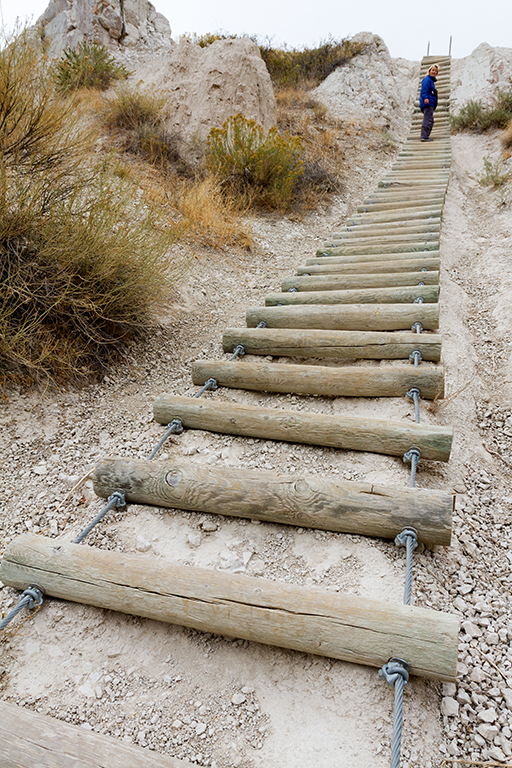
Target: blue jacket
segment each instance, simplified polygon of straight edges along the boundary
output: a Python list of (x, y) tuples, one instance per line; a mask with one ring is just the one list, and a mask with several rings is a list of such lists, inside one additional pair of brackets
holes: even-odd
[[(419, 100), (420, 110), (423, 111), (426, 106), (430, 106), (437, 107), (437, 100), (438, 94), (435, 85), (436, 78), (433, 77), (428, 74), (422, 81)], [(428, 105), (424, 103), (425, 98), (428, 98), (429, 103)]]

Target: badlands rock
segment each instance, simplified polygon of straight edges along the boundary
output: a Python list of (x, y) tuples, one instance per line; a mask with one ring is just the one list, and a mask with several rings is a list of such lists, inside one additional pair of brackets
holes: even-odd
[(183, 38), (170, 54), (159, 61), (164, 63), (150, 66), (143, 77), (145, 85), (161, 90), (165, 94), (169, 94), (167, 128), (171, 132), (177, 132), (189, 139), (205, 140), (212, 126), (220, 127), (229, 116), (241, 113), (249, 119), (253, 119), (267, 131), (276, 123), (276, 103), (271, 80), (256, 43), (248, 38), (228, 40), (219, 40), (203, 48)]
[(512, 52), (510, 48), (494, 48), (483, 42), (468, 57), (452, 60), (451, 75), (452, 84), (451, 101), (451, 113), (457, 113), (460, 108), (470, 100), (480, 101), (486, 106), (491, 106), (499, 92), (510, 91), (512, 86)]
[(411, 111), (418, 91), (419, 64), (401, 59), (392, 59), (382, 38), (369, 32), (362, 32), (352, 38), (351, 42), (365, 44), (363, 51), (331, 73), (314, 91), (314, 96), (327, 106), (330, 112), (345, 123), (352, 123), (358, 126), (371, 126), (396, 133), (409, 125)]
[(50, 0), (48, 7), (36, 23), (39, 37), (46, 46), (50, 56), (56, 56), (69, 47), (74, 48), (85, 39), (93, 40), (113, 48), (133, 47), (155, 49), (163, 47), (170, 47), (172, 43), (169, 23), (163, 15), (157, 12), (152, 4), (147, 0), (74, 0)]

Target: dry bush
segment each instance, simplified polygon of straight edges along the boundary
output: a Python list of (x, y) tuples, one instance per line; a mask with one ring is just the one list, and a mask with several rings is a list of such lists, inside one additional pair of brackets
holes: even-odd
[(157, 93), (152, 93), (134, 88), (123, 87), (119, 89), (106, 100), (102, 114), (104, 122), (115, 134), (118, 146), (122, 150), (142, 157), (152, 165), (164, 172), (170, 170), (186, 176), (195, 176), (194, 169), (185, 157), (184, 142), (179, 134), (170, 132), (166, 129), (163, 113), (167, 98)]
[(165, 256), (177, 233), (160, 217), (159, 209), (142, 195), (140, 188), (117, 172), (104, 158), (97, 159), (87, 150), (92, 140), (69, 127), (77, 125), (72, 105), (55, 98), (49, 66), (21, 35), (0, 51), (0, 370), (0, 383), (5, 386), (12, 383), (84, 381), (103, 372), (133, 340), (142, 336), (152, 324), (152, 312), (163, 294), (174, 269)]
[(302, 154), (304, 173), (296, 190), (296, 205), (303, 210), (315, 208), (319, 203), (328, 199), (331, 194), (339, 191), (341, 187), (341, 172), (344, 162), (344, 156), (338, 142), (341, 126), (337, 120), (329, 117), (325, 105), (314, 99), (306, 89), (288, 88), (276, 92), (277, 110), (277, 122), (278, 128), (300, 138), (303, 149)]
[(500, 136), (500, 140), (503, 147), (506, 150), (512, 149), (512, 119), (511, 119), (502, 135)]

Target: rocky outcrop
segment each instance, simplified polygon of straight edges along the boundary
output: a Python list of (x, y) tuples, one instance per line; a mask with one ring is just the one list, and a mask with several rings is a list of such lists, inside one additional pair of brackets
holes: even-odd
[[(163, 64), (150, 63), (142, 78), (146, 87), (156, 88), (168, 97), (167, 112), (167, 130), (181, 134), (186, 138), (204, 141), (212, 126), (220, 127), (229, 116), (241, 113), (249, 119), (253, 119), (267, 131), (276, 123), (276, 103), (271, 80), (256, 43), (247, 38), (228, 40), (219, 40), (204, 48), (184, 39), (163, 59)], [(140, 69), (136, 77), (140, 82), (141, 74)]]
[(75, 48), (82, 40), (96, 41), (111, 48), (145, 48), (154, 49), (172, 46), (171, 31), (168, 20), (155, 10), (154, 6), (147, 0), (50, 0), (48, 7), (36, 23), (37, 34), (47, 49), (50, 56), (57, 56), (67, 47)]
[(407, 61), (403, 59), (392, 59), (382, 38), (369, 32), (362, 32), (352, 38), (351, 42), (365, 44), (362, 52), (338, 68), (322, 82), (314, 92), (315, 97), (326, 105), (331, 113), (346, 123), (386, 130), (399, 134), (408, 126), (414, 101), (417, 94), (419, 71), (419, 63)]
[(451, 111), (456, 114), (469, 100), (480, 101), (486, 107), (493, 106), (497, 93), (512, 90), (512, 49), (506, 48), (492, 47), (486, 43), (482, 43), (468, 56), (464, 58), (453, 60), (451, 70), (452, 89), (451, 94)]

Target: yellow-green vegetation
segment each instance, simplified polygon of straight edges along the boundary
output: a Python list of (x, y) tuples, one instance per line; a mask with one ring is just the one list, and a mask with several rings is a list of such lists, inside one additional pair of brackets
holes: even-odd
[(82, 41), (75, 50), (69, 49), (65, 50), (55, 66), (54, 74), (57, 90), (61, 93), (70, 93), (80, 88), (87, 87), (105, 91), (114, 81), (126, 79), (130, 73), (123, 65), (117, 63), (106, 47), (95, 42)]
[(227, 193), (241, 204), (282, 209), (289, 204), (298, 181), (303, 174), (302, 153), (302, 144), (299, 138), (290, 136), (287, 132), (281, 135), (275, 126), (266, 134), (261, 126), (257, 125), (254, 120), (248, 120), (241, 114), (228, 118), (220, 129), (212, 128), (207, 141), (206, 162), (208, 169), (218, 177)]
[(143, 194), (142, 190), (105, 158), (93, 154), (93, 138), (78, 131), (73, 102), (61, 99), (54, 90), (53, 71), (23, 34), (0, 51), (0, 383), (79, 382), (100, 374), (123, 353), (127, 344), (144, 334), (152, 323), (152, 313), (176, 269), (170, 267), (165, 255), (176, 234), (167, 221), (162, 219), (159, 208)]
[(502, 92), (497, 97), (494, 105), (490, 107), (484, 107), (481, 102), (471, 100), (460, 109), (459, 113), (451, 118), (451, 124), (453, 132), (458, 132), (466, 130), (470, 130), (481, 133), (491, 129), (501, 128), (504, 129), (512, 119), (512, 92)]
[(512, 174), (508, 171), (504, 171), (501, 162), (497, 159), (494, 163), (489, 157), (484, 157), (484, 168), (482, 173), (478, 179), (480, 185), (485, 186), (491, 186), (498, 189), (510, 180)]
[(349, 39), (336, 40), (331, 39), (314, 48), (297, 49), (293, 48), (275, 48), (268, 44), (260, 44), (260, 53), (265, 62), (275, 88), (303, 87), (314, 88), (338, 67), (363, 52), (366, 44), (353, 42)]

